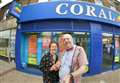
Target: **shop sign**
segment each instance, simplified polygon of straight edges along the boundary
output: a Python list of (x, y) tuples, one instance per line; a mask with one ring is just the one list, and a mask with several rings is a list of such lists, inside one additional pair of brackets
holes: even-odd
[(71, 14), (75, 16), (83, 16), (81, 15), (88, 17), (102, 18), (103, 19), (113, 21), (119, 21), (120, 23), (120, 16), (119, 16), (116, 18), (113, 13), (115, 13), (113, 11), (109, 10), (107, 10), (103, 7), (102, 7), (98, 9), (96, 8), (97, 7), (89, 4), (83, 5), (79, 3), (72, 4), (72, 5), (68, 3), (61, 3), (57, 5), (56, 8), (56, 13), (60, 15), (64, 15)]
[[(24, 22), (36, 20), (55, 19), (70, 19), (85, 20), (94, 21), (110, 24), (120, 26), (120, 13), (109, 8), (97, 5), (91, 3), (79, 2), (71, 1), (67, 2), (69, 1), (63, 1), (59, 2), (55, 1), (57, 2), (44, 3), (40, 3), (35, 5), (31, 5), (24, 7), (23, 6), (22, 12), (20, 16), (20, 22)], [(42, 10), (45, 9), (47, 10)]]

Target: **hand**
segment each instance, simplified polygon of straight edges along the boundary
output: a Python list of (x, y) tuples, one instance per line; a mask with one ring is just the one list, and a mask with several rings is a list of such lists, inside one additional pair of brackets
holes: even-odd
[(50, 71), (57, 71), (58, 69), (56, 65), (54, 64), (50, 69)]
[(70, 75), (67, 75), (63, 78), (63, 82), (66, 83), (70, 83)]

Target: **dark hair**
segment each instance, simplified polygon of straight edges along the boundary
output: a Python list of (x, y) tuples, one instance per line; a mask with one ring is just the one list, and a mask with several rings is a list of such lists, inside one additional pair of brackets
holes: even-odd
[(51, 46), (51, 44), (55, 43), (57, 46), (58, 48), (58, 43), (54, 41), (51, 41), (49, 45), (49, 49)]

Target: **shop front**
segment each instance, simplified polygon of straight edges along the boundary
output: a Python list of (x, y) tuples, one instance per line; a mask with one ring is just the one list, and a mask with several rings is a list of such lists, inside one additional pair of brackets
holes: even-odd
[(120, 67), (120, 54), (119, 50), (120, 44), (119, 46), (120, 40), (120, 14), (117, 12), (113, 11), (110, 9), (99, 6), (93, 4), (82, 2), (51, 2), (47, 3), (40, 3), (32, 5), (29, 5), (23, 8), (21, 13), (20, 15), (19, 22), (16, 35), (16, 68), (19, 70), (31, 73), (37, 74), (41, 74), (41, 73), (38, 68), (41, 59), (44, 54), (48, 52), (49, 44), (53, 40), (59, 43), (59, 48), (57, 51), (59, 55), (62, 55), (64, 48), (62, 37), (62, 34), (66, 33), (70, 33), (73, 37), (75, 45), (76, 44), (82, 46), (85, 50), (88, 58), (89, 64), (89, 70), (87, 74), (87, 75), (91, 75), (103, 72), (104, 71), (115, 69)]
[(5, 60), (10, 61), (8, 62), (14, 61), (15, 57), (15, 39), (16, 29), (12, 28), (13, 29), (4, 30), (0, 31), (0, 58)]

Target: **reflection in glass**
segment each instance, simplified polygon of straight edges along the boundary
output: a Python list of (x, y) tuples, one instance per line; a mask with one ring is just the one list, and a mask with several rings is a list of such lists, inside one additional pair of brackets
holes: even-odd
[(110, 69), (112, 67), (113, 55), (113, 35), (112, 34), (104, 33), (103, 34), (103, 40), (102, 38), (103, 46), (103, 65), (102, 63), (103, 70)]
[(119, 67), (120, 67), (120, 36), (119, 35), (115, 35), (114, 42), (115, 40), (115, 50), (114, 63), (115, 63), (114, 68)]
[(41, 57), (47, 53), (48, 53), (49, 49), (49, 45), (51, 41), (55, 41), (58, 42), (59, 48), (57, 51), (57, 52), (59, 55), (60, 58), (64, 53), (65, 49), (64, 44), (63, 34), (67, 33), (71, 34), (74, 40), (74, 43), (78, 45), (83, 47), (85, 50), (88, 57), (89, 58), (90, 42), (89, 33), (85, 32), (41, 32), (39, 33), (25, 33), (25, 34), (22, 40), (21, 50), (22, 54), (21, 52), (22, 63), (23, 63), (31, 67), (31, 65), (39, 65)]

